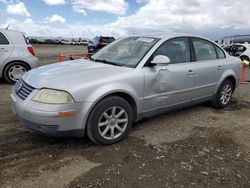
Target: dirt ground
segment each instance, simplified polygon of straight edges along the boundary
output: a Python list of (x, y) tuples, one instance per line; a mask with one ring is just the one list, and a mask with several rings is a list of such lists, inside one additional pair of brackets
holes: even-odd
[[(231, 105), (223, 110), (216, 110), (208, 104), (199, 105), (142, 121), (136, 124), (127, 138), (118, 144), (110, 146), (97, 146), (93, 144), (86, 138), (51, 138), (37, 135), (22, 127), (11, 111), (9, 103), (9, 94), (12, 86), (0, 80), (0, 169), (0, 187), (10, 188), (14, 187), (27, 188), (33, 187), (40, 188), (49, 187), (53, 188), (66, 187), (139, 187), (200, 187), (250, 187), (250, 83), (240, 85), (235, 94)], [(36, 53), (40, 59), (40, 65), (56, 62), (58, 53), (82, 52), (83, 47), (79, 46), (75, 47), (49, 46), (44, 47), (35, 46)]]
[[(58, 55), (61, 54), (81, 53), (83, 53), (87, 51), (86, 46), (84, 46), (78, 45), (80, 46), (72, 45), (38, 45), (34, 44), (33, 46), (35, 50), (36, 55), (39, 59), (39, 61), (40, 65), (44, 65), (53, 63), (58, 62)], [(66, 57), (62, 59), (65, 60), (69, 60)]]

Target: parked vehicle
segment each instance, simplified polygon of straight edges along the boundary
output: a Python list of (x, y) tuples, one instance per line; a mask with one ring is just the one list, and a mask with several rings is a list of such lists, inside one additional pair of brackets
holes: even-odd
[(30, 44), (39, 44), (39, 41), (36, 39), (30, 38), (32, 39), (28, 39)]
[(59, 45), (62, 44), (61, 40), (57, 39), (55, 39), (54, 42), (55, 45)]
[(62, 38), (61, 43), (65, 45), (70, 45), (71, 43), (71, 41), (64, 39), (63, 40)]
[(88, 52), (90, 53), (94, 53), (96, 52), (108, 44), (114, 41), (116, 39), (113, 37), (108, 37), (99, 36), (95, 37), (92, 41), (89, 41), (88, 46)]
[(38, 44), (45, 44), (45, 39), (37, 38), (39, 39), (35, 39), (38, 41)]
[(89, 43), (89, 42), (85, 40), (80, 40), (82, 41), (78, 41), (77, 44), (78, 45), (88, 45)]
[(230, 54), (228, 55), (239, 57), (243, 62), (244, 60), (249, 61), (250, 59), (250, 45), (249, 43), (239, 44), (241, 43), (236, 43), (229, 46), (223, 48)]
[(76, 45), (78, 43), (74, 40), (72, 40), (71, 43), (71, 45)]
[(134, 36), (122, 38), (103, 48), (88, 60), (83, 59), (40, 67), (26, 73), (14, 87), (11, 94), (11, 106), (25, 127), (42, 134), (58, 136), (82, 136), (86, 134), (94, 143), (106, 145), (117, 143), (127, 135), (134, 121), (144, 118), (168, 112), (175, 109), (210, 101), (215, 107), (223, 108), (229, 105), (234, 91), (239, 84), (241, 73), (241, 64), (239, 58), (230, 56), (222, 49), (214, 43), (208, 40), (194, 36), (173, 34), (165, 36)]
[(33, 48), (32, 45), (30, 45), (22, 32), (8, 30), (0, 29), (0, 78), (4, 78), (7, 82), (12, 83), (14, 83), (23, 76), (23, 74), (33, 68), (37, 67), (38, 63), (38, 59), (35, 57), (35, 53)]
[(29, 43), (32, 44), (44, 44), (45, 43), (44, 39), (34, 38), (28, 38)]
[(46, 44), (53, 45), (55, 44), (55, 41), (52, 39), (47, 39), (43, 42)]

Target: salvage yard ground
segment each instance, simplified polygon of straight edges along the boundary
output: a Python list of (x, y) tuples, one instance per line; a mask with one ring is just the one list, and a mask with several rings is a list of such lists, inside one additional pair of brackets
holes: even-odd
[[(22, 127), (11, 111), (9, 96), (12, 87), (0, 79), (0, 187), (34, 187), (38, 188), (51, 187), (55, 188), (66, 187), (150, 187), (250, 187), (250, 83), (241, 85), (235, 94), (231, 105), (223, 111), (212, 108), (209, 104), (205, 104), (174, 112), (137, 123), (133, 128), (129, 136), (123, 141), (118, 144), (106, 147), (93, 145), (87, 138), (80, 139), (72, 138), (49, 138), (30, 132)], [(58, 53), (81, 52), (85, 50), (83, 46), (52, 46), (39, 45), (34, 46), (41, 65), (56, 62)]]

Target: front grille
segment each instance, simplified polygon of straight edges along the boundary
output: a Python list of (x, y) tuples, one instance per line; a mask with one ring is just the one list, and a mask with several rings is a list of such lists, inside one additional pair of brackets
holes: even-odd
[(14, 87), (16, 95), (22, 100), (25, 100), (31, 93), (35, 88), (31, 86), (26, 83), (21, 79), (15, 84), (15, 87)]

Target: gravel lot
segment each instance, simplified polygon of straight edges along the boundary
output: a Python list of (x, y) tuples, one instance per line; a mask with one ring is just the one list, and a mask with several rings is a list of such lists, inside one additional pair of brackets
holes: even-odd
[[(0, 90), (1, 94), (0, 105), (0, 187), (35, 187), (39, 188), (50, 187), (56, 188), (65, 187), (157, 187), (250, 187), (250, 83), (241, 85), (235, 94), (231, 105), (224, 110), (217, 110), (206, 104), (196, 106), (139, 122), (133, 128), (130, 134), (125, 140), (118, 144), (106, 147), (93, 145), (87, 138), (50, 138), (37, 135), (23, 128), (13, 114), (9, 106), (9, 94), (12, 87), (0, 79)], [(84, 46), (39, 46), (34, 46), (41, 65), (57, 61), (57, 53), (83, 52)]]

